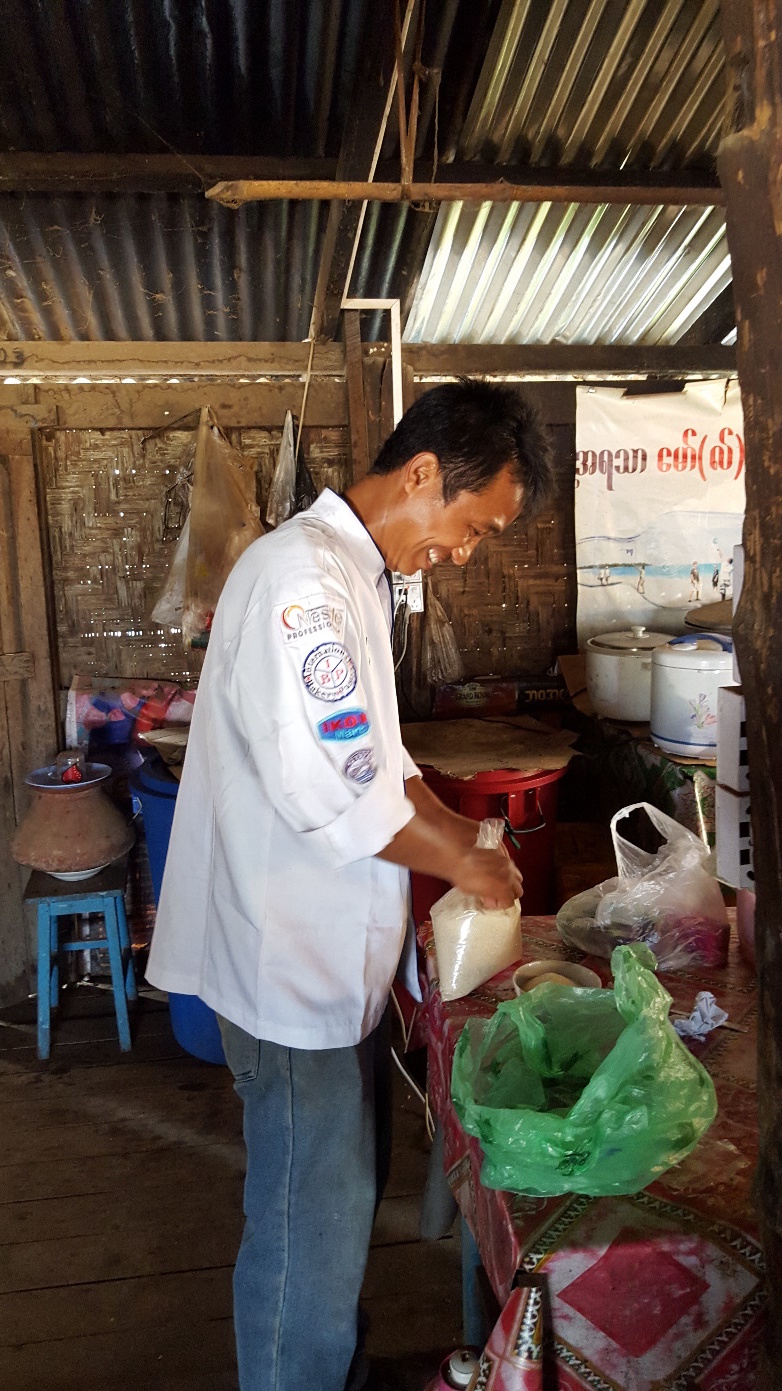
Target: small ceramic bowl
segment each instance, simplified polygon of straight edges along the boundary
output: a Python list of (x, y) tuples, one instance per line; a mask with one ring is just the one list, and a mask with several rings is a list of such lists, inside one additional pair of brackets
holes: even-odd
[(522, 995), (524, 985), (536, 977), (551, 972), (570, 979), (575, 987), (586, 988), (602, 988), (602, 981), (595, 971), (581, 965), (562, 960), (551, 959), (531, 962), (516, 969), (513, 976), (513, 986), (517, 996)]

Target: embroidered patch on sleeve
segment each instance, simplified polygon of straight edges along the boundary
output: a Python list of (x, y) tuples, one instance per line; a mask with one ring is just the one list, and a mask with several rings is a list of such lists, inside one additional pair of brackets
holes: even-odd
[(274, 609), (275, 627), (283, 644), (294, 649), (307, 644), (309, 640), (322, 636), (331, 636), (338, 641), (345, 637), (346, 607), (322, 593), (305, 596), (285, 605), (279, 605)]
[(318, 733), (321, 740), (328, 741), (344, 742), (358, 738), (369, 733), (371, 729), (371, 724), (367, 711), (360, 709), (350, 709), (336, 714), (320, 721), (318, 725)]
[(331, 703), (335, 703), (349, 696), (357, 685), (357, 672), (352, 658), (344, 645), (334, 642), (325, 642), (308, 653), (302, 668), (302, 679), (307, 690), (313, 698)]
[(344, 776), (349, 780), (361, 784), (366, 784), (372, 781), (377, 773), (374, 761), (374, 752), (372, 748), (357, 750), (349, 755), (343, 767)]

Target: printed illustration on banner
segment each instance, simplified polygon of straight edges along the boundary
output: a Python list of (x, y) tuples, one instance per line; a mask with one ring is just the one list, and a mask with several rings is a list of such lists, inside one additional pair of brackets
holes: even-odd
[(302, 677), (305, 687), (314, 698), (332, 703), (342, 700), (351, 694), (357, 683), (357, 674), (353, 660), (345, 647), (337, 642), (327, 642), (320, 645), (308, 654), (302, 668)]
[(355, 739), (369, 733), (371, 726), (368, 714), (365, 710), (357, 709), (352, 709), (338, 713), (321, 721), (318, 725), (318, 732), (321, 739), (325, 741), (334, 741), (341, 742)]
[(346, 610), (344, 606), (322, 593), (307, 596), (288, 604), (277, 606), (274, 611), (277, 629), (285, 644), (296, 645), (321, 634), (330, 634), (337, 640), (344, 639)]
[(376, 772), (374, 761), (374, 752), (372, 748), (357, 750), (349, 756), (343, 767), (343, 772), (346, 778), (359, 784), (367, 784), (374, 779)]
[(693, 608), (731, 599), (733, 590), (733, 547), (740, 541), (745, 501), (744, 484), (745, 458), (741, 401), (737, 382), (704, 381), (688, 383), (683, 391), (643, 396), (626, 395), (624, 389), (584, 387), (577, 389), (575, 500), (578, 598), (577, 619), (579, 642), (609, 631), (643, 625), (655, 633), (683, 632), (687, 615)]

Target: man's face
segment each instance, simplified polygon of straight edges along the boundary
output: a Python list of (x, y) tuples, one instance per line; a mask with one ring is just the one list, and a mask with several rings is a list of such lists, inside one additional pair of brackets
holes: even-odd
[(444, 503), (439, 465), (435, 455), (419, 455), (407, 465), (405, 482), (404, 523), (394, 555), (387, 556), (388, 567), (409, 575), (420, 569), (427, 571), (445, 559), (459, 565), (465, 565), (481, 540), (486, 536), (498, 535), (519, 516), (523, 498), (523, 488), (513, 477), (508, 465), (480, 493), (462, 491), (449, 503)]

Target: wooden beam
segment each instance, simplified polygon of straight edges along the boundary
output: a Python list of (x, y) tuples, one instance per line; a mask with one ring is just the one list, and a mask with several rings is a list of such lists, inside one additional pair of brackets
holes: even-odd
[(500, 203), (566, 203), (636, 205), (695, 205), (716, 206), (724, 204), (724, 194), (716, 181), (681, 180), (644, 174), (613, 179), (559, 170), (547, 172), (536, 168), (526, 174), (515, 167), (484, 166), (472, 176), (469, 166), (462, 166), (458, 172), (443, 165), (443, 176), (435, 182), (419, 178), (408, 184), (396, 180), (368, 180), (342, 175), (333, 180), (309, 180), (283, 179), (222, 181), (207, 190), (206, 196), (234, 209), (248, 202), (280, 199), (293, 200), (340, 200), (344, 202), (376, 201), (386, 203), (414, 202), (436, 204), (466, 201)]
[[(223, 428), (282, 429), (287, 409), (299, 413), (302, 389), (300, 380), (296, 378), (288, 381), (269, 381), (260, 384), (236, 385), (223, 382), (143, 385), (63, 386), (46, 393), (52, 415), (48, 426), (69, 429), (91, 429), (98, 421), (104, 429), (140, 429), (151, 432), (177, 426), (182, 429), (195, 428), (201, 406), (209, 403)], [(332, 428), (346, 425), (348, 418), (347, 391), (345, 381), (339, 378), (319, 378), (312, 381), (308, 392), (306, 426)]]
[(0, 654), (0, 682), (15, 680), (27, 679), (35, 674), (35, 665), (33, 655), (27, 652)]
[[(0, 383), (12, 384), (68, 380), (75, 388), (81, 378), (84, 390), (114, 383), (134, 385), (152, 381), (172, 391), (197, 381), (245, 378), (248, 387), (258, 379), (303, 377), (309, 356), (308, 343), (213, 343), (63, 342), (37, 341), (10, 343), (0, 350)], [(552, 374), (643, 374), (676, 375), (735, 372), (735, 349), (717, 344), (682, 346), (531, 344), (403, 344), (403, 357), (417, 376)], [(345, 379), (345, 355), (342, 343), (316, 345), (313, 360), (313, 377)], [(13, 408), (17, 429), (53, 423), (50, 401)], [(388, 343), (370, 343), (363, 346), (364, 359), (385, 359), (391, 353)]]
[[(243, 378), (299, 376), (305, 374), (309, 355), (308, 343), (282, 343), (230, 342), (225, 343), (75, 342), (34, 341), (7, 343), (0, 346), (0, 382), (11, 384), (21, 381), (85, 377), (96, 383), (103, 377), (143, 381), (149, 378)], [(342, 376), (344, 372), (343, 346), (336, 344), (316, 347), (312, 374), (324, 376)]]
[(734, 348), (717, 345), (697, 345), (682, 348), (677, 345), (632, 345), (522, 344), (490, 345), (404, 344), (404, 359), (412, 366), (416, 376), (508, 375), (548, 373), (579, 374), (646, 374), (683, 376), (706, 373), (735, 374), (736, 357)]
[[(360, 169), (359, 181), (364, 180), (369, 161), (360, 162), (355, 147), (350, 157), (346, 149), (342, 162), (326, 158), (283, 158), (260, 156), (210, 156), (183, 154), (137, 154), (0, 152), (0, 192), (31, 193), (171, 192), (178, 193), (196, 192), (224, 184), (313, 184), (331, 189), (337, 179), (353, 179), (351, 169)], [(450, 186), (503, 185), (546, 190), (555, 195), (557, 190), (590, 190), (593, 198), (602, 190), (610, 191), (605, 201), (652, 201), (695, 204), (725, 202), (718, 181), (712, 176), (691, 171), (684, 176), (656, 171), (610, 174), (589, 170), (525, 169), (518, 165), (497, 165), (474, 161), (441, 165), (441, 176), (433, 186), (444, 191)], [(374, 174), (377, 185), (401, 188), (399, 160), (380, 160)], [(418, 161), (413, 166), (412, 186), (431, 185), (431, 161)], [(354, 142), (362, 135), (365, 149), (374, 143), (378, 131), (359, 121), (361, 128), (353, 133)]]
[(722, 9), (726, 55), (733, 78), (733, 132), (722, 141), (718, 163), (727, 195), (727, 229), (733, 272), (738, 331), (737, 360), (744, 408), (746, 455), (745, 575), (733, 628), (746, 703), (756, 901), (755, 935), (758, 983), (758, 1071), (759, 1159), (754, 1191), (765, 1252), (769, 1313), (766, 1325), (768, 1365), (758, 1384), (782, 1388), (782, 743), (778, 734), (782, 717), (782, 515), (782, 362), (779, 351), (779, 326), (782, 315), (782, 227), (779, 214), (779, 172), (782, 147), (782, 0), (724, 0)]
[(312, 159), (161, 154), (80, 154), (67, 152), (51, 153), (25, 152), (0, 152), (0, 192), (33, 193), (171, 192), (176, 193), (198, 192), (220, 180), (301, 178), (321, 180), (336, 178), (338, 161), (331, 159)]
[(366, 475), (370, 465), (367, 426), (367, 415), (363, 374), (363, 361), (360, 331), (360, 312), (345, 310), (342, 316), (350, 431), (353, 483), (357, 482)]

